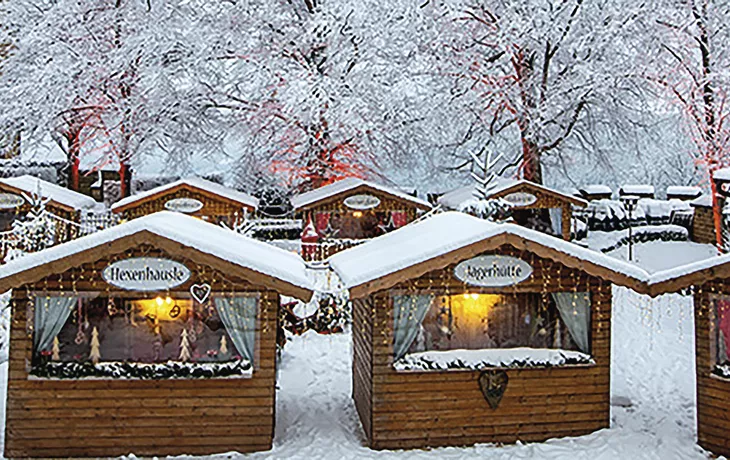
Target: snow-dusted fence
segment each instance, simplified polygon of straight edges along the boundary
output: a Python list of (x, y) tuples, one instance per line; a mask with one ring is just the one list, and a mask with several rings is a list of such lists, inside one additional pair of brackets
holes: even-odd
[(357, 245), (367, 242), (370, 239), (327, 239), (314, 243), (301, 242), (301, 255), (305, 261), (321, 261), (336, 253)]
[(629, 217), (623, 204), (615, 200), (602, 199), (590, 202), (588, 207), (582, 210), (576, 210), (576, 215), (587, 223), (589, 230), (606, 232), (624, 230), (630, 226), (653, 226), (673, 224), (691, 229), (693, 210), (687, 202), (676, 200), (640, 199), (636, 208)]

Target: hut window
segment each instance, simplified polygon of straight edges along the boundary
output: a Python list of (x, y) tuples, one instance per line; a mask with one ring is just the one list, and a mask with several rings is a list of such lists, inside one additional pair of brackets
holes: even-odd
[(353, 210), (328, 213), (317, 213), (315, 217), (317, 232), (325, 237), (340, 239), (367, 239), (376, 237), (385, 233), (391, 223), (391, 214), (388, 212), (377, 212), (370, 210)]
[(394, 357), (397, 361), (409, 355), (428, 352), (463, 350), (519, 349), (522, 354), (527, 349), (546, 349), (571, 352), (590, 359), (590, 301), (588, 293), (565, 292), (544, 296), (537, 294), (513, 294), (509, 295), (474, 293), (451, 295), (394, 295)]
[(720, 375), (730, 377), (730, 296), (717, 296), (714, 302), (715, 306), (715, 326), (712, 333), (713, 335), (714, 362), (716, 366), (721, 367), (720, 371), (725, 371)]
[(130, 363), (175, 365), (179, 370), (183, 362), (187, 366), (205, 365), (212, 369), (210, 365), (223, 364), (251, 369), (254, 361), (255, 331), (258, 302), (258, 296), (216, 297), (202, 305), (189, 298), (162, 296), (143, 298), (113, 298), (100, 295), (79, 297), (53, 297), (37, 296), (34, 305), (33, 367), (44, 372), (63, 372), (50, 367), (64, 363), (75, 364), (79, 371), (92, 372), (92, 367), (99, 368), (113, 364), (121, 365)]

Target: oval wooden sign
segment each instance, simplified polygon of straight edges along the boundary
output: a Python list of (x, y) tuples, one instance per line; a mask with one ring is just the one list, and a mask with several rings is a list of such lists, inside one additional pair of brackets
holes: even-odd
[(189, 214), (194, 213), (202, 209), (204, 205), (201, 201), (191, 198), (177, 198), (167, 201), (164, 205), (166, 209), (177, 212)]
[(515, 192), (504, 196), (503, 199), (512, 205), (516, 207), (522, 207), (531, 205), (537, 202), (537, 197), (532, 194), (524, 192)]
[(125, 290), (140, 291), (154, 291), (170, 289), (185, 283), (192, 276), (190, 271), (184, 264), (168, 259), (149, 257), (138, 257), (113, 262), (102, 271), (102, 278), (108, 283)]
[(374, 196), (370, 195), (362, 194), (357, 195), (353, 195), (348, 197), (344, 200), (344, 205), (351, 209), (364, 210), (371, 209), (377, 207), (381, 203), (380, 199)]
[(0, 209), (13, 209), (21, 206), (25, 203), (25, 199), (18, 195), (10, 193), (0, 193)]
[(525, 280), (531, 276), (533, 269), (530, 264), (521, 259), (515, 258), (510, 256), (490, 255), (485, 255), (463, 261), (456, 266), (454, 270), (454, 276), (458, 279), (470, 285), (489, 287), (501, 287), (515, 285)]

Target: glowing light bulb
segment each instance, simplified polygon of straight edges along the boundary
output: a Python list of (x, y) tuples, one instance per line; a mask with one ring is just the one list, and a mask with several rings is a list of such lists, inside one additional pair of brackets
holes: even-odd
[(354, 211), (353, 214), (354, 217), (358, 218), (362, 217), (362, 212), (360, 211)]
[(471, 299), (476, 300), (479, 298), (479, 294), (475, 293), (474, 293), (472, 294), (471, 295)]
[(163, 305), (163, 301), (164, 302), (162, 298), (161, 297), (157, 297), (155, 300), (158, 306), (159, 304), (159, 306)]
[(172, 303), (172, 298), (168, 296), (168, 297), (165, 298), (165, 303), (169, 305), (170, 304)]

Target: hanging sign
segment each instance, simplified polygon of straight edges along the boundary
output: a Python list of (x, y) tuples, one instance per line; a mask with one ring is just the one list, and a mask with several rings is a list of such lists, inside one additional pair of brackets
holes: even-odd
[(352, 209), (363, 210), (371, 209), (377, 207), (381, 203), (380, 199), (374, 196), (370, 195), (362, 194), (347, 197), (344, 201), (344, 205)]
[(532, 194), (524, 192), (515, 192), (504, 196), (503, 199), (513, 206), (518, 207), (522, 207), (531, 205), (537, 202), (537, 197)]
[(177, 212), (189, 214), (194, 213), (198, 211), (203, 208), (204, 204), (200, 201), (196, 199), (190, 198), (177, 198), (167, 201), (164, 205), (166, 209)]
[(13, 209), (22, 206), (25, 202), (24, 198), (18, 195), (10, 193), (0, 193), (0, 209)]
[(499, 287), (515, 285), (525, 280), (532, 274), (533, 270), (529, 264), (523, 260), (508, 256), (486, 255), (476, 257), (462, 262), (457, 265), (454, 270), (454, 276), (458, 279), (468, 284), (472, 285), (488, 287)]
[(173, 260), (150, 257), (137, 257), (113, 262), (102, 271), (102, 278), (108, 283), (125, 290), (142, 291), (153, 291), (164, 290), (178, 286), (184, 283), (190, 278), (191, 272), (186, 266)]

